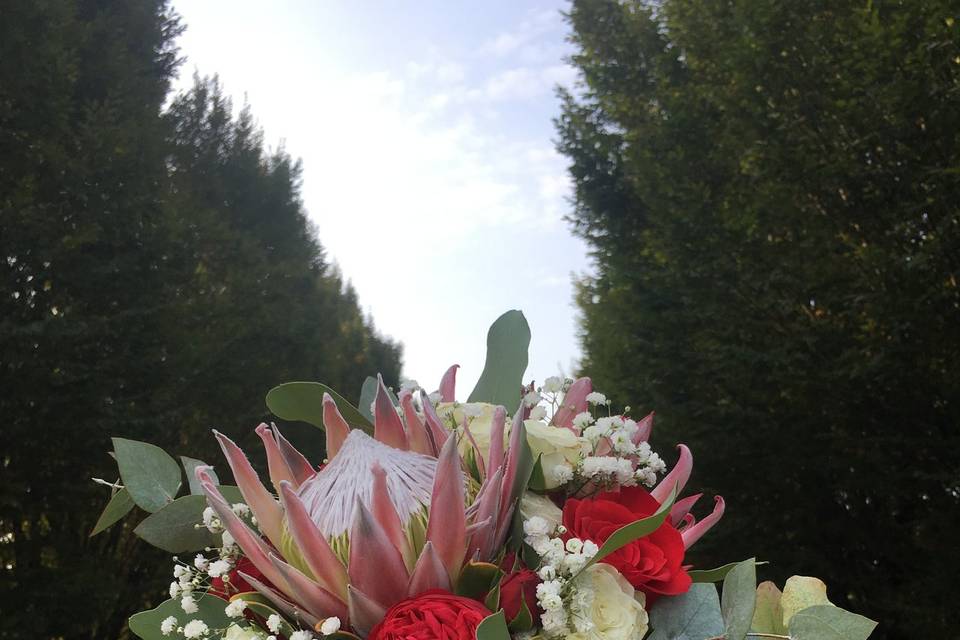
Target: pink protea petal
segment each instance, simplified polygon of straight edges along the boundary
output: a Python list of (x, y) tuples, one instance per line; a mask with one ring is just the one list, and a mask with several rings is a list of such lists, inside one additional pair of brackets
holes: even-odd
[(656, 500), (662, 504), (676, 487), (676, 494), (679, 495), (685, 486), (691, 474), (693, 462), (692, 454), (685, 444), (679, 444), (678, 448), (680, 452), (679, 459), (672, 469), (650, 493)]
[(326, 454), (328, 459), (332, 459), (338, 452), (350, 432), (350, 427), (340, 413), (335, 402), (328, 392), (323, 394), (323, 420), (326, 439)]
[(404, 598), (409, 579), (409, 575), (399, 550), (395, 548), (390, 538), (364, 504), (358, 499), (355, 521), (351, 529), (348, 571), (350, 585), (355, 587), (387, 608)]
[(573, 420), (575, 416), (587, 410), (588, 406), (586, 398), (588, 394), (592, 392), (592, 384), (591, 379), (587, 377), (583, 377), (573, 382), (563, 397), (563, 404), (554, 415), (551, 424), (556, 426), (570, 429), (574, 429)]
[(260, 528), (276, 547), (281, 543), (282, 531), (282, 509), (272, 494), (267, 491), (247, 458), (240, 448), (228, 437), (214, 430), (215, 435), (226, 457), (240, 491), (257, 520)]
[(380, 604), (352, 585), (349, 587), (348, 602), (348, 607), (351, 626), (363, 637), (367, 636), (372, 628), (384, 618), (388, 607)]
[(373, 477), (372, 512), (373, 516), (388, 536), (392, 544), (400, 553), (408, 570), (412, 570), (415, 560), (399, 517), (390, 498), (386, 473), (379, 464), (375, 463), (371, 469)]
[(486, 489), (478, 499), (478, 505), (474, 521), (479, 522), (488, 522), (488, 525), (473, 533), (468, 544), (467, 556), (472, 558), (476, 555), (485, 560), (492, 556), (494, 549), (494, 541), (496, 537), (496, 527), (489, 525), (499, 516), (501, 492), (499, 489), (503, 478), (503, 467), (501, 466), (484, 484)]
[(638, 428), (632, 438), (633, 444), (639, 444), (648, 441), (652, 432), (654, 417), (655, 413), (653, 411), (637, 422)]
[(432, 543), (452, 579), (458, 577), (466, 552), (466, 524), (464, 479), (456, 439), (451, 437), (444, 446), (439, 456), (433, 488), (426, 538)]
[(281, 486), (280, 496), (285, 511), (287, 525), (295, 543), (310, 570), (326, 589), (345, 601), (348, 581), (346, 569), (340, 560), (333, 551), (325, 537), (320, 533), (291, 484), (284, 482)]
[(509, 525), (510, 513), (513, 507), (514, 493), (522, 447), (526, 444), (520, 439), (526, 437), (522, 414), (519, 410), (515, 414), (512, 423), (506, 465), (501, 486), (500, 513), (495, 524), (498, 528), (497, 535), (498, 540), (505, 535), (505, 527)]
[(290, 595), (296, 603), (305, 608), (307, 612), (320, 619), (336, 616), (342, 619), (348, 615), (346, 603), (324, 589), (297, 569), (271, 553), (268, 557), (274, 566), (284, 577), (292, 591)]
[(506, 415), (506, 411), (504, 407), (499, 405), (494, 408), (491, 425), (491, 437), (488, 462), (487, 467), (487, 473), (492, 474), (503, 467), (504, 463), (504, 434)]
[(670, 514), (671, 523), (676, 527), (682, 522), (688, 514), (690, 510), (703, 494), (699, 493), (694, 495), (684, 498), (675, 502), (671, 509)]
[(456, 373), (460, 365), (454, 364), (447, 369), (442, 378), (440, 383), (439, 390), (442, 402), (455, 402)]
[(432, 447), (431, 440), (424, 423), (418, 414), (413, 404), (412, 391), (406, 390), (400, 393), (399, 399), (404, 415), (407, 436), (409, 445), (411, 450), (422, 454), (436, 456), (437, 452)]
[(403, 425), (380, 375), (378, 373), (378, 386), (374, 402), (374, 421), (375, 425), (374, 436), (377, 440), (392, 447), (402, 450), (408, 450), (409, 448)]
[(721, 496), (715, 496), (715, 506), (711, 514), (704, 518), (700, 521), (684, 529), (681, 534), (685, 548), (689, 548), (703, 536), (714, 524), (721, 519), (725, 509), (725, 502)]
[(414, 597), (425, 591), (432, 589), (442, 589), (448, 591), (452, 590), (450, 578), (444, 565), (434, 548), (432, 543), (428, 541), (423, 548), (411, 575), (407, 590), (407, 597)]
[(292, 445), (282, 434), (275, 424), (271, 428), (276, 438), (282, 455), (288, 467), (295, 478), (297, 486), (301, 483), (314, 476), (317, 472), (303, 454)]
[[(264, 584), (257, 579), (243, 572), (239, 572), (239, 575), (257, 591), (273, 603), (276, 608), (292, 619), (305, 621), (308, 626), (315, 627), (320, 621), (320, 620), (288, 600), (278, 591)], [(342, 624), (347, 625), (348, 621), (344, 619)]]
[(194, 471), (209, 504), (217, 514), (226, 530), (231, 534), (242, 551), (262, 574), (282, 591), (289, 593), (289, 588), (283, 576), (275, 568), (269, 560), (268, 555), (270, 551), (266, 544), (235, 514), (210, 477), (207, 471), (209, 467), (199, 466)]
[(267, 456), (267, 461), (269, 476), (274, 487), (279, 492), (280, 481), (286, 481), (299, 486), (299, 482), (295, 479), (286, 462), (282, 454), (272, 431), (268, 425), (262, 423), (254, 430), (263, 443)]
[(451, 434), (443, 425), (436, 413), (435, 409), (425, 393), (421, 391), (421, 401), (423, 408), (425, 419), (437, 456)]

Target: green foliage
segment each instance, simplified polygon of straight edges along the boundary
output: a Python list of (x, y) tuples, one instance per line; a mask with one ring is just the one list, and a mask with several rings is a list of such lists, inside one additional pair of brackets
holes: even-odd
[[(193, 89), (168, 101), (169, 82), (179, 61), (174, 41), (182, 28), (165, 1), (15, 0), (4, 3), (0, 23), (0, 389), (4, 437), (14, 445), (0, 460), (0, 598), (4, 603), (0, 638), (121, 638), (129, 613), (157, 605), (169, 580), (169, 554), (149, 547), (132, 532), (145, 513), (127, 508), (121, 492), (97, 523), (110, 492), (90, 477), (118, 480), (116, 463), (109, 458), (110, 436), (154, 443), (170, 453), (194, 455), (216, 466), (222, 478), (226, 467), (209, 428), (217, 427), (261, 459), (253, 426), (267, 417), (261, 394), (281, 381), (321, 379), (340, 389), (358, 389), (366, 376), (382, 372), (389, 385), (398, 383), (400, 347), (378, 335), (343, 276), (329, 264), (300, 201), (300, 165), (280, 149), (269, 152), (248, 108), (236, 115), (215, 80), (198, 79)], [(280, 422), (285, 435), (315, 461), (323, 459), (323, 441), (313, 426)], [(168, 486), (161, 502), (140, 494), (139, 503), (157, 509), (171, 497)]]
[(801, 610), (792, 617), (789, 626), (789, 636), (795, 640), (866, 640), (876, 627), (877, 623), (864, 617), (830, 605), (818, 605)]
[(199, 551), (209, 546), (214, 546), (215, 541), (212, 534), (203, 526), (199, 526), (202, 522), (202, 514), (207, 505), (206, 497), (201, 495), (187, 495), (173, 501), (141, 521), (134, 531), (136, 535), (152, 545), (171, 553), (177, 553), (189, 551)]
[(724, 636), (724, 626), (717, 589), (712, 583), (693, 584), (688, 592), (677, 596), (660, 598), (651, 608), (649, 613), (651, 633), (648, 640), (705, 640)]
[(650, 534), (657, 530), (665, 521), (676, 498), (675, 488), (653, 515), (640, 519), (621, 527), (608, 536), (594, 557), (586, 564), (584, 568), (602, 560), (626, 545)]
[(114, 524), (126, 515), (134, 506), (134, 502), (126, 488), (122, 488), (112, 495), (110, 500), (104, 509), (90, 534), (91, 537), (105, 530)]
[(597, 269), (579, 283), (584, 371), (606, 395), (632, 405), (635, 414), (657, 409), (653, 445), (663, 451), (679, 440), (691, 445), (697, 461), (691, 488), (727, 497), (725, 519), (689, 552), (695, 566), (714, 566), (732, 557), (755, 555), (772, 560), (768, 571), (779, 582), (798, 570), (821, 576), (842, 595), (848, 607), (884, 621), (877, 633), (889, 638), (950, 636), (948, 568), (960, 564), (960, 548), (951, 544), (949, 522), (960, 521), (960, 499), (954, 471), (960, 464), (960, 273), (959, 181), (956, 172), (960, 155), (960, 34), (955, 3), (946, 0), (830, 2), (667, 0), (660, 2), (578, 0), (569, 11), (576, 65), (586, 82), (579, 95), (563, 94), (559, 147), (568, 158), (576, 192), (571, 224), (590, 246)]
[(338, 393), (324, 384), (312, 382), (291, 382), (282, 384), (270, 390), (266, 397), (266, 405), (275, 416), (288, 421), (302, 421), (317, 427), (323, 428), (323, 394), (328, 393), (332, 397), (345, 421), (352, 427), (372, 433), (373, 423), (355, 407)]
[(505, 616), (502, 609), (485, 618), (478, 626), (476, 632), (476, 636), (477, 640), (510, 640), (510, 634), (505, 620)]
[(528, 349), (531, 337), (530, 328), (522, 312), (517, 310), (511, 310), (500, 316), (491, 326), (488, 332), (485, 364), (478, 382), (468, 398), (468, 402), (484, 402), (503, 405), (510, 414), (520, 406), (523, 382), (522, 378), (528, 363)]
[(120, 438), (112, 438), (114, 454), (117, 460), (121, 479), (134, 502), (143, 509), (152, 513), (161, 509), (173, 501), (181, 486), (181, 471), (175, 460), (158, 447), (152, 444)]
[(735, 565), (724, 578), (721, 602), (721, 611), (724, 622), (726, 640), (743, 640), (750, 629), (754, 614), (756, 602), (756, 568), (755, 561), (751, 558)]
[(161, 631), (161, 624), (163, 620), (170, 616), (177, 618), (181, 626), (189, 619), (201, 619), (212, 629), (223, 629), (230, 625), (232, 621), (224, 612), (225, 601), (214, 596), (202, 595), (196, 599), (198, 610), (195, 614), (185, 614), (182, 609), (178, 600), (166, 600), (154, 609), (135, 614), (130, 619), (130, 629), (135, 635), (144, 640), (169, 640), (169, 636), (164, 636)]

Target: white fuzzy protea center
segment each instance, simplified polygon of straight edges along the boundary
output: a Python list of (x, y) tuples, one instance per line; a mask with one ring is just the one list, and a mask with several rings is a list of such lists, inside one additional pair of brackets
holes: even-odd
[(358, 429), (354, 429), (349, 434), (339, 451), (321, 471), (300, 486), (298, 493), (311, 518), (325, 537), (334, 538), (348, 531), (354, 519), (358, 497), (367, 507), (372, 503), (373, 487), (372, 466), (376, 463), (385, 471), (389, 495), (403, 525), (407, 525), (412, 515), (429, 506), (437, 463), (436, 459), (425, 455), (393, 448), (374, 439)]

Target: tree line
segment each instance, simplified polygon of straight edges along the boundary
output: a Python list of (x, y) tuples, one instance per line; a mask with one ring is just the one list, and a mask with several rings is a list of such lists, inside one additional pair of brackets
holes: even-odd
[[(109, 457), (110, 435), (150, 441), (168, 450), (220, 462), (210, 430), (213, 426), (244, 442), (258, 421), (269, 417), (262, 398), (273, 385), (292, 380), (320, 380), (346, 392), (354, 402), (365, 377), (380, 372), (396, 385), (402, 353), (397, 343), (380, 335), (360, 308), (354, 290), (329, 259), (307, 217), (300, 195), (301, 166), (281, 148), (269, 148), (249, 106), (236, 111), (216, 79), (197, 77), (191, 90), (170, 97), (170, 83), (180, 63), (175, 40), (183, 27), (166, 1), (116, 2), (105, 0), (12, 0), (3, 4), (0, 36), (0, 414), (3, 420), (0, 474), (0, 638), (122, 638), (127, 615), (164, 600), (171, 560), (131, 535), (137, 519), (92, 538), (88, 536), (110, 492), (90, 479), (115, 480), (115, 464)], [(317, 456), (323, 451), (318, 432), (289, 426), (290, 438)]]
[(829, 0), (574, 0), (568, 14), (582, 87), (562, 95), (558, 148), (568, 157), (576, 192), (569, 222), (590, 246), (597, 272), (578, 281), (585, 371), (611, 396), (658, 412), (653, 438), (662, 450), (681, 440), (694, 449), (694, 485), (727, 498), (725, 520), (692, 551), (691, 560), (703, 566), (754, 556), (770, 562), (761, 572), (778, 582), (795, 572), (824, 578), (834, 602), (880, 621), (878, 639), (956, 636), (950, 584), (960, 559), (954, 528), (960, 521), (960, 17), (952, 0), (837, 2)]

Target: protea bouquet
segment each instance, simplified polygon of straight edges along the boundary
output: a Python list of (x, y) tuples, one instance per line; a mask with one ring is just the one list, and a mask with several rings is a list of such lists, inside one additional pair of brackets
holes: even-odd
[(114, 438), (120, 481), (94, 533), (112, 525), (136, 504), (150, 513), (135, 531), (150, 543), (185, 557), (175, 557), (169, 600), (130, 619), (130, 629), (143, 639), (305, 640), (324, 636), (376, 640), (508, 640), (515, 638), (626, 640), (784, 638), (861, 640), (870, 635), (875, 623), (829, 604), (823, 583), (813, 578), (791, 577), (782, 592), (769, 582), (757, 586), (754, 558), (711, 570), (695, 569), (686, 552), (722, 518), (725, 504), (720, 496), (700, 520), (693, 513), (701, 495), (684, 496), (693, 456), (684, 444), (671, 471), (648, 443), (654, 414), (636, 420), (627, 410), (614, 414), (606, 397), (593, 389), (590, 379), (547, 378), (541, 385), (522, 384), (530, 333), (521, 312), (510, 311), (491, 326), (485, 370), (466, 403), (456, 402), (456, 365), (447, 370), (433, 394), (408, 381), (396, 395), (379, 378), (366, 381), (358, 408), (320, 383), (287, 383), (268, 393), (267, 407), (282, 420), (307, 422), (324, 430), (326, 460), (308, 460), (273, 425), (256, 427), (266, 453), (269, 482), (264, 482), (236, 443), (214, 431), (237, 485), (221, 485), (213, 468), (193, 458), (182, 458), (192, 493), (177, 499), (182, 473), (174, 460), (153, 445)]

